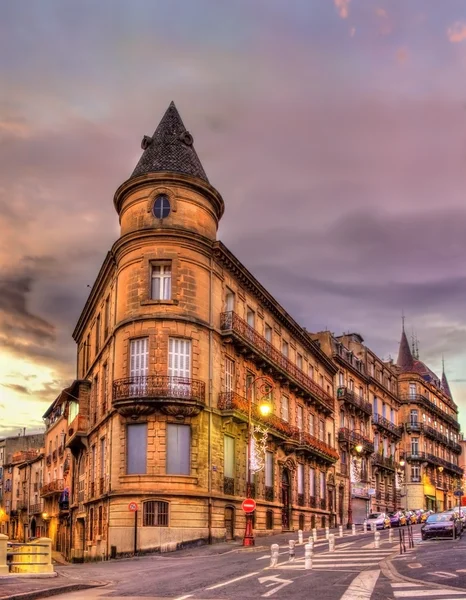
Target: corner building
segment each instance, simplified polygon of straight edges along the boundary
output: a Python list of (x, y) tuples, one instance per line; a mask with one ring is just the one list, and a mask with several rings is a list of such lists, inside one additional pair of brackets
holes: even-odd
[[(334, 380), (336, 368), (309, 336), (216, 237), (218, 225), (225, 209), (222, 197), (210, 184), (195, 151), (192, 139), (172, 102), (152, 137), (143, 137), (143, 153), (131, 177), (117, 189), (114, 200), (122, 232), (105, 259), (73, 334), (78, 347), (78, 378), (68, 411), (69, 430), (66, 443), (74, 457), (71, 505), (73, 558), (134, 552), (134, 526), (137, 522), (137, 550), (172, 549), (184, 543), (218, 541), (244, 535), (245, 519), (240, 503), (246, 496), (248, 399), (255, 431), (253, 464), (264, 467), (253, 475), (251, 490), (257, 504), (254, 520), (255, 535), (336, 523), (335, 469)], [(272, 379), (272, 414), (262, 418), (258, 410), (264, 375)], [(128, 509), (131, 502), (138, 506), (136, 515)]]

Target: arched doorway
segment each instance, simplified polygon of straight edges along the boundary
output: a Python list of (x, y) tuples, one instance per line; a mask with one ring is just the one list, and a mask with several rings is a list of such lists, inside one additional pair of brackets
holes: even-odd
[(234, 532), (235, 528), (235, 509), (230, 506), (226, 506), (224, 513), (224, 521), (225, 529), (226, 541), (234, 540), (235, 536)]
[(282, 530), (289, 530), (291, 521), (290, 516), (291, 509), (290, 500), (290, 477), (288, 469), (283, 469), (282, 474), (281, 488), (282, 510)]
[(31, 538), (36, 538), (37, 528), (36, 522), (35, 518), (32, 518), (30, 526), (30, 534)]

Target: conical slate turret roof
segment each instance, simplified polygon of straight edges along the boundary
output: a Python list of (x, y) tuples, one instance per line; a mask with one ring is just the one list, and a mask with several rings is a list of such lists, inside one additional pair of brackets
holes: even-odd
[(403, 371), (412, 371), (413, 369), (414, 362), (405, 331), (403, 327), (398, 356), (397, 364), (401, 369)]
[(208, 182), (208, 179), (194, 148), (192, 135), (187, 131), (173, 101), (169, 106), (152, 137), (144, 136), (141, 145), (144, 151), (137, 165), (132, 174), (131, 178), (150, 173), (165, 171), (195, 176)]

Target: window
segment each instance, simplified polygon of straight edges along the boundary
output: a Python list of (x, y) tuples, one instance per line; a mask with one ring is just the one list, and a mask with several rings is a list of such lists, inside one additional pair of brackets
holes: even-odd
[(190, 459), (191, 437), (190, 425), (167, 424), (167, 443), (166, 466), (166, 473), (176, 475), (190, 475)]
[(297, 478), (298, 490), (298, 494), (304, 494), (304, 464), (300, 463), (298, 463), (297, 470)]
[(246, 376), (246, 382), (245, 395), (248, 399), (250, 397), (253, 403), (255, 400), (255, 387), (253, 384), (254, 378), (255, 380), (255, 375), (249, 372), (248, 372)]
[(235, 362), (226, 356), (225, 361), (225, 391), (230, 392), (234, 391), (235, 367)]
[(313, 365), (309, 365), (308, 375), (311, 380), (314, 380), (314, 367)]
[(173, 393), (188, 393), (190, 384), (189, 380), (191, 373), (191, 340), (176, 338), (169, 338), (169, 357), (168, 374), (171, 379), (170, 385)]
[(411, 465), (411, 481), (414, 482), (420, 482), (420, 466), (418, 465)]
[(316, 486), (315, 469), (310, 467), (309, 472), (309, 489), (310, 497), (315, 497), (316, 495)]
[(249, 307), (247, 307), (247, 322), (250, 327), (254, 328), (255, 324), (255, 314), (253, 310)]
[(107, 337), (109, 333), (110, 321), (110, 296), (106, 296), (108, 297), (105, 299), (104, 316), (104, 335), (105, 339)]
[(281, 409), (281, 416), (284, 421), (288, 421), (289, 419), (289, 400), (286, 396), (282, 396)]
[[(417, 424), (418, 422), (418, 410), (414, 409), (413, 408), (410, 412), (410, 423), (413, 424)], [(425, 418), (425, 415), (424, 416)]]
[(376, 396), (374, 396), (373, 399), (373, 412), (374, 414), (378, 414), (378, 400)]
[(320, 386), (323, 390), (324, 386), (324, 379), (323, 375), (320, 375), (319, 380)]
[(96, 473), (97, 456), (95, 443), (91, 449), (91, 459), (90, 480), (93, 485), (94, 484)]
[(105, 414), (107, 410), (108, 390), (108, 366), (106, 362), (103, 366), (102, 371), (102, 414), (104, 415)]
[(419, 438), (413, 438), (415, 437), (411, 438), (411, 454), (416, 455), (418, 455), (419, 451)]
[(99, 379), (97, 374), (94, 378), (93, 385), (93, 394), (92, 404), (93, 402), (91, 418), (92, 416), (92, 423), (95, 423), (97, 419), (98, 410), (99, 404)]
[(143, 526), (168, 526), (169, 520), (169, 506), (168, 502), (158, 501), (149, 501), (143, 503)]
[(101, 319), (100, 314), (98, 314), (96, 319), (95, 338), (95, 350), (96, 354), (99, 352), (100, 348), (101, 326)]
[(171, 264), (151, 264), (151, 299), (156, 300), (171, 300)]
[(339, 387), (344, 387), (344, 374), (343, 372), (339, 372), (338, 374), (339, 382)]
[(88, 334), (86, 339), (85, 348), (85, 371), (86, 373), (88, 369), (90, 364), (90, 346), (91, 348), (90, 339), (90, 334)]
[(105, 438), (101, 438), (100, 443), (100, 477), (103, 478), (105, 477), (105, 446), (106, 448), (105, 442)]
[(144, 394), (146, 387), (146, 377), (148, 374), (148, 338), (138, 338), (130, 341), (130, 377), (132, 381), (130, 387), (130, 393), (133, 395)]
[(101, 504), (98, 509), (98, 535), (100, 535), (101, 536), (103, 532), (103, 508)]
[(265, 471), (265, 486), (268, 487), (273, 487), (273, 453), (268, 451), (266, 452)]
[(409, 395), (411, 398), (416, 396), (416, 384), (414, 383), (410, 383), (409, 386)]
[(320, 471), (320, 497), (324, 499), (326, 496), (326, 484), (325, 473), (322, 471)]
[(153, 207), (152, 211), (155, 218), (162, 219), (167, 217), (170, 213), (171, 208), (169, 199), (166, 194), (161, 194), (156, 197)]
[(141, 424), (131, 424), (127, 425), (127, 463), (126, 474), (145, 474), (147, 471), (147, 423)]
[(268, 530), (272, 530), (273, 528), (273, 511), (271, 510), (267, 510), (266, 513), (266, 529)]
[(89, 514), (88, 535), (88, 539), (92, 541), (93, 539), (94, 541), (94, 508), (90, 508)]
[(393, 424), (395, 424), (395, 412), (393, 408), (390, 408), (390, 422)]
[(287, 359), (289, 355), (289, 345), (286, 341), (282, 341), (282, 353)]
[(310, 413), (309, 416), (309, 431), (310, 435), (315, 436), (315, 417), (313, 413)]
[(349, 387), (350, 391), (353, 391), (354, 389), (354, 380), (350, 378), (349, 381)]
[(364, 397), (364, 391), (362, 386), (359, 386), (359, 397), (362, 398)]
[(235, 441), (233, 437), (228, 436), (224, 435), (224, 477), (233, 478), (235, 477)]
[(265, 327), (264, 333), (265, 335), (265, 339), (270, 343), (272, 343), (272, 329), (266, 322)]
[(380, 434), (376, 433), (374, 435), (374, 451), (377, 452), (378, 452), (379, 446), (379, 435)]
[(235, 296), (234, 292), (227, 288), (225, 296), (225, 310), (226, 312), (230, 312), (234, 310), (235, 304)]
[(297, 426), (300, 431), (302, 431), (303, 427), (303, 407), (299, 405), (297, 407)]
[(301, 371), (302, 369), (303, 363), (303, 359), (302, 355), (298, 353), (297, 356), (297, 366)]
[(344, 428), (345, 426), (345, 414), (344, 410), (340, 410), (340, 428)]
[(386, 418), (386, 404), (384, 403), (382, 403), (382, 417), (385, 418)]

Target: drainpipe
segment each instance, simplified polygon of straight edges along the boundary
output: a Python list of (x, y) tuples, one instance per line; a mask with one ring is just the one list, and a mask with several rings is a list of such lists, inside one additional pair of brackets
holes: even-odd
[[(111, 485), (112, 463), (112, 451), (113, 429), (113, 416), (110, 420), (110, 432), (108, 448), (108, 478), (107, 501), (107, 519), (106, 554), (107, 560), (110, 555), (110, 499)], [(115, 333), (114, 334), (116, 323), (116, 309), (118, 294), (118, 278), (116, 274), (117, 267), (114, 256), (113, 258), (115, 265), (115, 292), (114, 299), (115, 297), (114, 306), (114, 330), (111, 337), (113, 345), (112, 352), (112, 359), (110, 380), (112, 383), (112, 388), (113, 390), (114, 372), (116, 348)]]
[(212, 425), (212, 389), (213, 385), (212, 381), (213, 377), (213, 318), (212, 295), (213, 291), (212, 287), (213, 265), (213, 258), (211, 254), (210, 261), (209, 292), (209, 350), (208, 397), (209, 416), (208, 425), (208, 544), (212, 544), (212, 522), (213, 518), (212, 514), (213, 510), (212, 493), (212, 452), (211, 447)]

